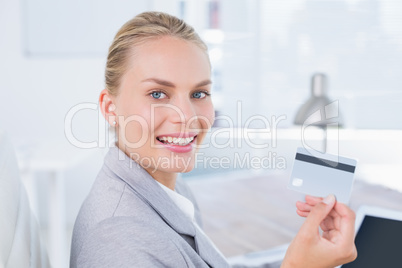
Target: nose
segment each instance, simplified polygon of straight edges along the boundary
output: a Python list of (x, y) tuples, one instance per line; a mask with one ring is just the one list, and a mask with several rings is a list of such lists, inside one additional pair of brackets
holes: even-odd
[(186, 124), (190, 122), (195, 121), (197, 115), (195, 109), (195, 107), (192, 101), (187, 97), (180, 97), (175, 100), (175, 101), (171, 103), (173, 108), (170, 114), (170, 121), (173, 123), (177, 123)]

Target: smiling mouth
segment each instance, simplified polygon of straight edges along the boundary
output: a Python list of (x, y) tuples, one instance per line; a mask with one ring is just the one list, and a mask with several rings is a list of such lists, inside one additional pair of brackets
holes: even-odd
[(163, 136), (159, 136), (161, 137), (156, 137), (157, 140), (164, 144), (171, 145), (182, 146), (186, 146), (192, 143), (193, 143), (197, 136), (190, 137), (184, 138), (177, 137)]

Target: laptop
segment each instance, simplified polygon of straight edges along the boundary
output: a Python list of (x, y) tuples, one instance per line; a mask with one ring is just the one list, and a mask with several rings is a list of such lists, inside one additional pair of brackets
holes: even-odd
[(355, 225), (356, 235), (355, 242), (358, 254), (357, 259), (351, 263), (345, 264), (339, 267), (346, 268), (376, 268), (387, 267), (391, 268), (396, 267), (402, 267), (402, 210), (400, 211), (392, 210), (378, 207), (368, 206), (361, 206), (356, 214), (356, 221)]

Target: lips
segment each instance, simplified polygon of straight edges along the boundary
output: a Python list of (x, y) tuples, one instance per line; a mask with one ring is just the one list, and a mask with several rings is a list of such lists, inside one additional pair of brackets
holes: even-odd
[(197, 137), (197, 133), (175, 133), (171, 134), (165, 134), (157, 136), (156, 139), (168, 149), (174, 152), (188, 152), (192, 150), (194, 141), (195, 141)]
[(157, 140), (165, 144), (176, 145), (181, 146), (185, 146), (193, 142), (196, 136), (186, 138), (182, 137), (163, 136), (159, 136), (161, 137), (157, 137)]

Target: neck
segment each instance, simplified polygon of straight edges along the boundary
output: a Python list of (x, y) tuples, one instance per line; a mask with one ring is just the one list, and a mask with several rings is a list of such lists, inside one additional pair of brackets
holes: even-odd
[[(175, 186), (177, 175), (178, 174), (173, 172), (171, 173), (165, 172), (157, 170), (153, 167), (149, 167), (147, 168), (143, 167), (154, 179), (165, 186), (174, 191), (175, 190)], [(122, 151), (129, 157), (130, 157), (130, 153), (126, 150), (125, 149), (125, 146), (121, 146), (121, 144), (117, 142), (117, 147)], [(141, 163), (136, 162), (139, 164)], [(124, 147), (124, 148), (120, 148), (123, 147)]]
[(176, 179), (177, 177), (177, 173), (170, 173), (158, 171), (156, 171), (151, 168), (148, 169), (144, 168), (155, 180), (167, 187), (173, 191), (175, 190)]

